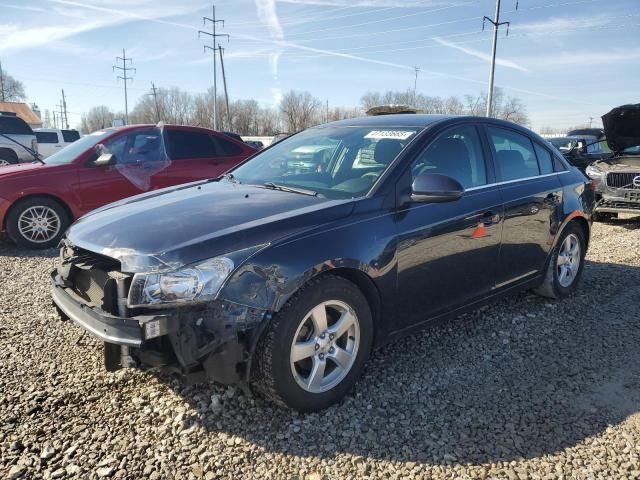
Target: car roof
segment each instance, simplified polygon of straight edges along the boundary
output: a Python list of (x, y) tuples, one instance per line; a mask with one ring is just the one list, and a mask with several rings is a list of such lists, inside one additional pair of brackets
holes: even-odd
[(387, 115), (382, 115), (359, 117), (331, 122), (318, 127), (336, 127), (359, 126), (392, 126), (415, 127), (425, 127), (436, 122), (452, 118), (460, 118), (450, 115), (422, 114), (391, 114)]

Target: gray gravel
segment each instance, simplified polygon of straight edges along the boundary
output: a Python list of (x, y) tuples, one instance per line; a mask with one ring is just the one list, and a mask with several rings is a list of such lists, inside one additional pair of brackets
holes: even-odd
[(640, 478), (640, 253), (640, 218), (595, 226), (582, 289), (572, 298), (558, 304), (529, 294), (521, 294), (375, 352), (363, 379), (344, 402), (319, 414), (301, 415), (277, 409), (256, 396), (214, 385), (184, 387), (170, 379), (132, 371), (107, 374), (102, 370), (101, 345), (89, 337), (72, 324), (58, 321), (50, 304), (47, 276), (53, 265), (55, 252), (21, 252), (0, 238), (0, 478), (175, 478), (179, 479), (250, 478), (343, 479), (358, 478), (543, 479)]

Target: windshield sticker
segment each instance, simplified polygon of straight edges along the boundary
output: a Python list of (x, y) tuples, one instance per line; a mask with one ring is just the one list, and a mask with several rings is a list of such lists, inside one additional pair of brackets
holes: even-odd
[(405, 140), (416, 133), (415, 131), (372, 131), (367, 134), (364, 138), (369, 139), (390, 139)]

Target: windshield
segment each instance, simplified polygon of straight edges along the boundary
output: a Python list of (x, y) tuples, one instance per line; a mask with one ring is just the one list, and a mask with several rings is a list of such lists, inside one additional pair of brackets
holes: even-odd
[(273, 186), (272, 184), (316, 192), (329, 198), (346, 198), (364, 196), (397, 156), (415, 137), (422, 128), (416, 127), (328, 127), (310, 129), (282, 141), (232, 171), (234, 181), (248, 184)]
[(555, 138), (548, 139), (549, 143), (550, 143), (557, 148), (562, 152), (568, 151), (572, 148), (576, 141), (576, 140), (571, 138), (565, 137)]
[(107, 137), (113, 134), (114, 130), (100, 130), (85, 136), (43, 160), (47, 164), (68, 164), (75, 160), (78, 156), (102, 141)]

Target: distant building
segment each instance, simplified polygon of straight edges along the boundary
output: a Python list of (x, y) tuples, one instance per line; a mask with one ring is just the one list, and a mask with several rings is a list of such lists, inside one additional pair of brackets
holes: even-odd
[(42, 128), (43, 124), (41, 118), (33, 111), (29, 105), (25, 103), (11, 102), (0, 102), (0, 112), (8, 112), (15, 113), (18, 117), (22, 119), (33, 128)]

